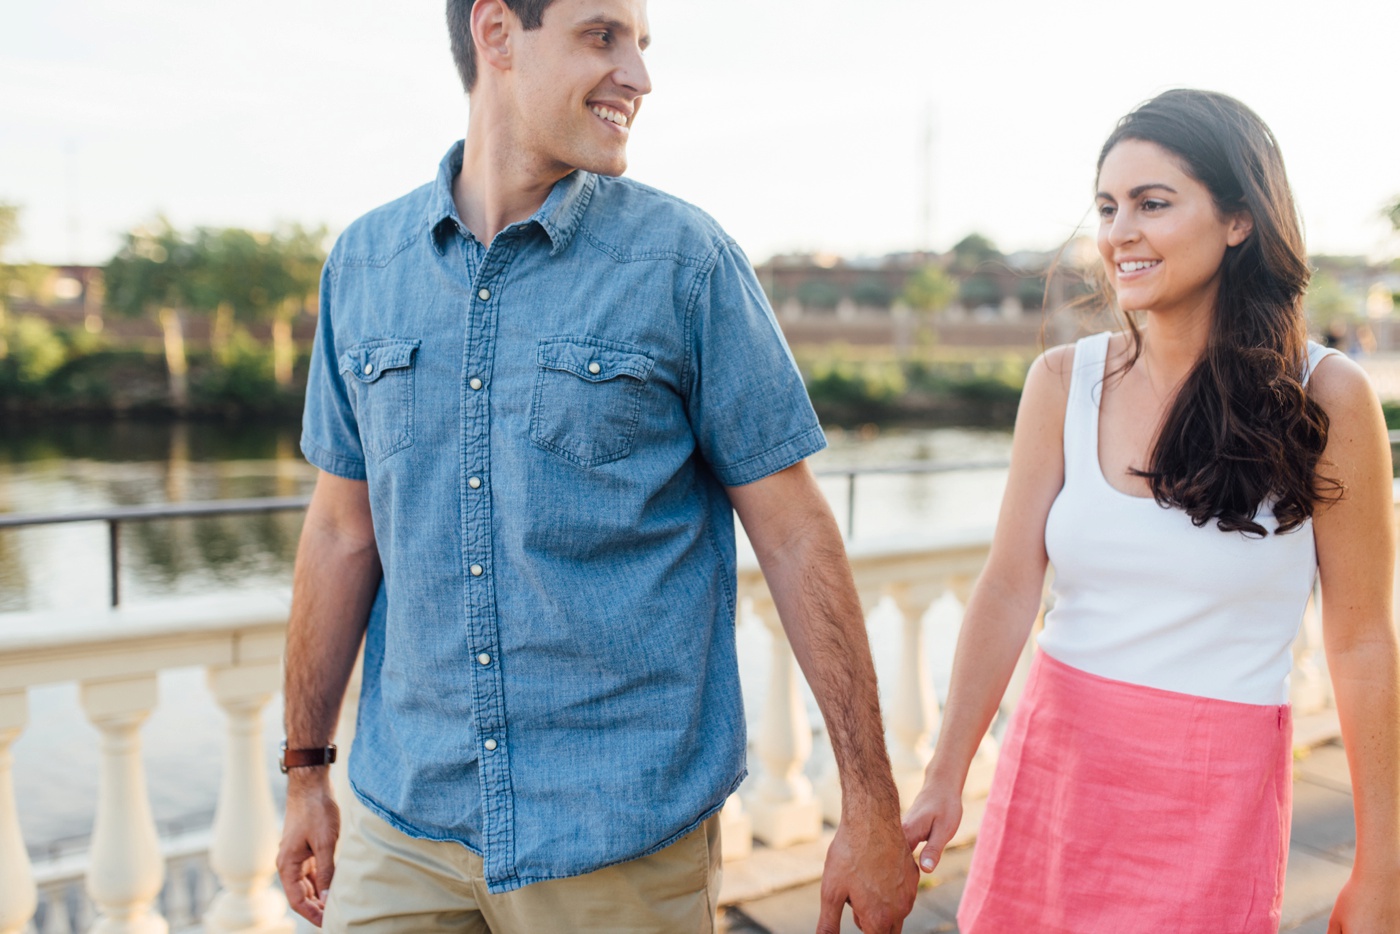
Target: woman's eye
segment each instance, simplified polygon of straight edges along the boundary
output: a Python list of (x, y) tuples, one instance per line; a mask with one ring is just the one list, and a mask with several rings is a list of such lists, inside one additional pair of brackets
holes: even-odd
[(1160, 210), (1168, 206), (1166, 201), (1155, 199), (1148, 199), (1142, 203), (1143, 210), (1150, 212)]
[(1104, 219), (1112, 217), (1115, 210), (1114, 206), (1110, 204), (1100, 204), (1097, 209), (1099, 216)]

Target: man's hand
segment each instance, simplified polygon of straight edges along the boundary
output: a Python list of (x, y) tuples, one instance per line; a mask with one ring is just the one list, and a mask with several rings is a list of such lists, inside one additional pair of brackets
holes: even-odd
[(846, 817), (841, 821), (827, 854), (821, 888), (821, 911), (815, 934), (838, 934), (845, 905), (849, 902), (857, 927), (866, 934), (899, 934), (904, 920), (911, 911), (916, 894), (919, 874), (898, 824), (890, 821)]
[(340, 813), (331, 790), (326, 767), (315, 767), (317, 775), (301, 776), (294, 773), (289, 785), (283, 834), (277, 858), (277, 866), (283, 889), (293, 910), (319, 928), (322, 924), (327, 897), (334, 873), (334, 854), (340, 828)]

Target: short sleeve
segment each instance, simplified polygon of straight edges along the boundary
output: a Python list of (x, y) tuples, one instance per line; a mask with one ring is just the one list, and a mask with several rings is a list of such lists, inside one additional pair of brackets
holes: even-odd
[(787, 468), (825, 447), (826, 442), (797, 367), (749, 260), (733, 242), (720, 244), (713, 264), (697, 282), (688, 316), (692, 346), (686, 410), (701, 453), (720, 482), (727, 486), (745, 485)]
[(317, 327), (309, 367), (301, 441), (302, 452), (312, 465), (346, 479), (363, 480), (367, 478), (364, 457), (358, 427), (343, 378), (338, 368), (334, 329), (333, 267), (329, 261), (322, 271)]

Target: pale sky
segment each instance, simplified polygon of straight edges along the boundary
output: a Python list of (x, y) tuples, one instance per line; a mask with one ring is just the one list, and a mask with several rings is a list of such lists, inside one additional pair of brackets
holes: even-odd
[[(1378, 212), (1400, 192), (1400, 3), (1393, 0), (1185, 0), (1164, 4), (971, 0), (650, 0), (653, 46), (646, 56), (655, 86), (632, 131), (630, 175), (707, 209), (759, 261), (776, 252), (823, 251), (854, 255), (918, 248), (923, 238), (924, 128), (934, 114), (932, 248), (945, 249), (969, 231), (983, 231), (1007, 251), (1056, 247), (1087, 217), (1097, 149), (1119, 116), (1148, 96), (1175, 85), (1210, 88), (1236, 95), (1259, 112), (1280, 139), (1313, 251), (1396, 256), (1400, 244)], [(10, 259), (102, 262), (122, 231), (162, 211), (177, 224), (269, 226), (282, 219), (342, 229), (354, 217), (431, 179), (441, 155), (466, 129), (466, 106), (450, 58), (439, 0), (0, 0), (0, 199), (22, 203), (24, 235)]]

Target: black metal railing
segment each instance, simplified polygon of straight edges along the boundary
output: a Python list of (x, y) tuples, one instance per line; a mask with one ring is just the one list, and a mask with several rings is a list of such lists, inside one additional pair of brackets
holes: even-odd
[[(107, 525), (109, 546), (110, 602), (114, 607), (120, 604), (120, 553), (121, 527), (122, 523), (178, 519), (268, 513), (305, 510), (310, 501), (310, 495), (300, 496), (219, 500), (215, 501), (105, 508), (64, 513), (22, 513), (0, 514), (0, 530), (46, 525), (91, 522), (102, 522)], [(926, 475), (1008, 468), (1009, 461), (1001, 459), (955, 462), (905, 462), (873, 467), (832, 468), (814, 471), (819, 478), (844, 478), (846, 489), (846, 539), (854, 539), (857, 478), (862, 476), (885, 475)], [(1400, 431), (1390, 431), (1389, 437), (1391, 446), (1400, 445)]]

